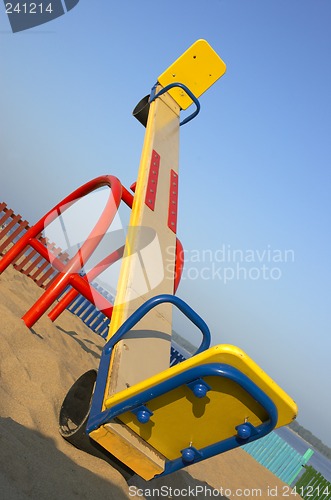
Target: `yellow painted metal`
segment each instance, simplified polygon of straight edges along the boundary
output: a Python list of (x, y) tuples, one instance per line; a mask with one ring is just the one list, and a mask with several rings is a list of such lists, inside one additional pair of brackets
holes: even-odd
[[(223, 61), (208, 43), (205, 39), (198, 40), (185, 52), (168, 68), (158, 77), (158, 82), (164, 87), (174, 82), (186, 85), (197, 98), (202, 94), (218, 80), (226, 72), (226, 66)], [(169, 93), (182, 109), (188, 108), (193, 102), (189, 96), (181, 88), (172, 88)]]
[(146, 480), (151, 480), (154, 476), (163, 472), (165, 459), (148, 445), (146, 443), (142, 444), (142, 440), (134, 440), (132, 432), (119, 423), (113, 423), (104, 425), (90, 433), (90, 437), (98, 443), (104, 448), (110, 451), (110, 453)]
[[(178, 172), (179, 140), (179, 106), (167, 93), (151, 103), (139, 169), (134, 200), (112, 317), (108, 337), (112, 336), (129, 316), (150, 297), (163, 293), (173, 294), (176, 238), (175, 232), (168, 227), (168, 216), (171, 170)], [(169, 366), (172, 325), (172, 308), (170, 304), (162, 304), (145, 316), (114, 348), (109, 368), (104, 398), (121, 391), (127, 387), (149, 378)], [(91, 438), (146, 480), (163, 471), (164, 465), (164, 457), (160, 456), (150, 447), (143, 447), (141, 441), (130, 428), (126, 429), (131, 435), (123, 436), (123, 429), (114, 423), (110, 423), (90, 433)], [(146, 205), (145, 200), (153, 150), (160, 156), (160, 166), (154, 211)], [(154, 235), (153, 244), (146, 247), (144, 243), (146, 233)]]
[[(196, 398), (187, 386), (182, 386), (148, 402), (148, 408), (154, 413), (149, 422), (144, 424), (139, 424), (135, 416), (130, 412), (121, 416), (120, 420), (124, 423), (156, 450), (168, 459), (174, 459), (180, 457), (180, 450), (190, 445), (198, 449), (235, 435), (235, 426), (247, 421), (256, 426), (267, 420), (267, 415), (261, 406), (238, 385), (234, 382), (216, 377), (205, 377), (204, 379), (212, 388), (203, 399)], [(236, 368), (246, 375), (272, 399), (278, 410), (278, 418), (277, 427), (289, 424), (296, 417), (297, 407), (294, 401), (245, 353), (237, 347), (223, 344), (211, 348), (204, 352), (168, 369), (149, 379), (110, 397), (105, 402), (106, 409), (148, 389), (163, 381), (168, 380), (175, 375), (195, 366), (208, 363), (224, 363)]]
[[(109, 339), (133, 312), (148, 299), (156, 295), (164, 293), (172, 294), (174, 287), (174, 274), (168, 270), (174, 270), (175, 260), (176, 235), (168, 226), (168, 215), (170, 184), (170, 170), (178, 171), (179, 141), (179, 107), (169, 95), (164, 95), (151, 104), (137, 180), (136, 189), (129, 227), (108, 337)], [(146, 316), (115, 347), (111, 363), (105, 397), (109, 394), (115, 393), (155, 374), (169, 366), (172, 325), (172, 308), (170, 304), (162, 304)], [(146, 205), (145, 200), (152, 155), (154, 150), (160, 155), (160, 165), (154, 211)], [(154, 238), (154, 246), (146, 247), (144, 241), (146, 233), (152, 233)], [(153, 356), (156, 351), (159, 356)]]

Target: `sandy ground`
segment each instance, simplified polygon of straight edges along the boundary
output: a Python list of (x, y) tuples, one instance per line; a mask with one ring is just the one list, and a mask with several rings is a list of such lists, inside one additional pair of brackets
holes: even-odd
[(287, 486), (240, 449), (221, 455), (164, 478), (146, 482), (135, 476), (127, 483), (119, 473), (104, 461), (78, 450), (62, 439), (58, 431), (58, 415), (61, 404), (68, 390), (81, 374), (92, 368), (97, 368), (104, 341), (90, 330), (76, 317), (66, 310), (54, 324), (46, 317), (42, 317), (31, 331), (27, 328), (21, 318), (42, 292), (31, 280), (10, 267), (0, 277), (0, 484), (1, 498), (8, 500), (34, 499), (42, 500), (107, 498), (106, 500), (137, 497), (154, 498), (211, 498), (283, 498), (290, 495)]

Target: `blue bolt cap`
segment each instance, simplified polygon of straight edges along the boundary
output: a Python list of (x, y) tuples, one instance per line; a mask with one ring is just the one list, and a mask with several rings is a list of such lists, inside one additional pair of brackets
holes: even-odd
[(195, 396), (195, 397), (200, 398), (204, 398), (209, 390), (211, 390), (211, 387), (201, 378), (199, 378), (187, 384), (187, 385), (191, 390)]
[(136, 415), (139, 422), (142, 423), (147, 423), (150, 419), (150, 413), (145, 410), (139, 410)]
[(193, 392), (196, 397), (201, 398), (205, 397), (208, 390), (206, 386), (202, 384), (198, 383), (196, 384), (195, 384), (193, 388)]
[(183, 461), (190, 463), (194, 461), (195, 457), (195, 452), (191, 448), (187, 448), (183, 450), (182, 451), (182, 457)]
[(242, 424), (237, 427), (237, 434), (239, 438), (244, 439), (248, 439), (251, 435), (251, 427), (245, 424)]

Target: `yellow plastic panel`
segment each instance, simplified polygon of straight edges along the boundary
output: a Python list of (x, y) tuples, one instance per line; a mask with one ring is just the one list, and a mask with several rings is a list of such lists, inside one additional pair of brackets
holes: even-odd
[[(197, 98), (202, 94), (218, 80), (226, 72), (226, 65), (205, 39), (198, 40), (186, 51), (167, 69), (158, 77), (158, 82), (164, 87), (171, 83), (178, 82), (186, 85)], [(188, 108), (193, 102), (191, 98), (181, 88), (174, 88), (168, 92), (182, 109)]]
[(122, 424), (118, 422), (104, 425), (90, 433), (90, 437), (109, 452), (146, 480), (152, 479), (155, 475), (163, 472), (164, 468), (164, 457), (162, 457), (146, 443), (145, 443), (137, 436), (132, 437), (132, 433)]
[[(203, 378), (212, 388), (203, 399), (197, 399), (186, 385), (173, 390), (166, 394), (146, 403), (153, 415), (148, 423), (140, 424), (131, 412), (121, 415), (120, 420), (160, 453), (169, 459), (174, 459), (180, 457), (180, 450), (191, 445), (198, 449), (235, 435), (235, 427), (247, 421), (256, 427), (268, 418), (261, 406), (238, 385), (232, 381), (213, 376)], [(225, 363), (238, 369), (246, 375), (272, 399), (278, 410), (278, 420), (277, 427), (290, 423), (295, 417), (297, 413), (297, 407), (294, 401), (250, 358), (239, 348), (229, 345), (218, 345), (147, 380), (125, 390), (107, 399), (106, 404), (108, 408), (162, 381), (167, 380), (173, 376), (195, 366), (208, 363)]]

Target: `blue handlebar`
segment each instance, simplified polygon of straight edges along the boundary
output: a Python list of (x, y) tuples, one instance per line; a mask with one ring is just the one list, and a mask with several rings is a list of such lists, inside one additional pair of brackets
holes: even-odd
[(187, 123), (197, 116), (200, 111), (201, 106), (199, 101), (189, 88), (185, 85), (181, 83), (177, 82), (175, 82), (168, 85), (163, 88), (156, 94), (155, 93), (157, 83), (152, 89), (150, 99), (149, 101), (150, 103), (172, 88), (178, 87), (184, 90), (187, 94), (192, 100), (196, 106), (196, 110), (190, 115), (187, 117), (181, 122), (180, 121), (180, 126), (181, 126)]
[(122, 325), (106, 344), (105, 348), (105, 353), (109, 354), (117, 342), (130, 330), (153, 308), (162, 303), (171, 303), (174, 305), (189, 319), (199, 328), (203, 335), (203, 340), (194, 355), (198, 354), (209, 348), (211, 340), (210, 330), (205, 322), (188, 304), (178, 297), (170, 294), (163, 294), (156, 296), (149, 299), (136, 310)]

